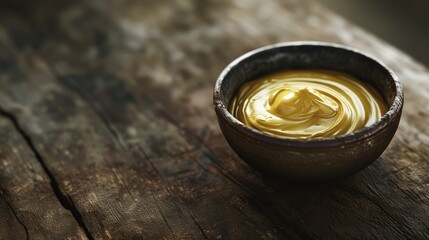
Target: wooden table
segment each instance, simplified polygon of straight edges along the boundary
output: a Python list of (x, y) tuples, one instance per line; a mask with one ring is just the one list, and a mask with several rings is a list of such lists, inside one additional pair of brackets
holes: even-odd
[[(353, 239), (428, 239), (429, 234), (429, 71), (405, 54), (312, 2), (299, 0), (271, 1), (241, 0), (146, 1), (126, 0), (61, 1), (45, 0), (16, 3), (10, 0), (0, 5), (0, 239), (190, 239), (317, 239), (330, 238)], [(272, 43), (295, 40), (319, 40), (345, 44), (368, 52), (393, 67), (405, 86), (406, 101), (400, 127), (393, 141), (378, 161), (363, 171), (343, 181), (316, 185), (296, 185), (272, 179), (259, 173), (240, 160), (226, 142), (218, 127), (212, 105), (212, 90), (218, 74), (230, 61), (249, 50)]]

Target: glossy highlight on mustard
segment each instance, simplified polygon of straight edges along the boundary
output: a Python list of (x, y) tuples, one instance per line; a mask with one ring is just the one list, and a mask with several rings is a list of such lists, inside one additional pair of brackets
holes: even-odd
[(325, 70), (288, 70), (268, 75), (246, 83), (241, 87), (230, 105), (229, 110), (238, 120), (251, 127), (272, 135), (289, 138), (313, 138), (328, 137), (346, 134), (372, 124), (379, 120), (387, 112), (387, 107), (381, 95), (372, 86), (344, 73)]

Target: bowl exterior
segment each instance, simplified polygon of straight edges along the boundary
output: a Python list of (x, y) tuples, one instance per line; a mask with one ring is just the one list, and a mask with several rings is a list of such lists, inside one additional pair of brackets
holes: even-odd
[(265, 173), (288, 179), (300, 181), (321, 181), (334, 179), (349, 176), (363, 169), (376, 160), (384, 151), (391, 141), (397, 129), (400, 119), (399, 115), (393, 123), (389, 125), (382, 131), (377, 134), (368, 136), (364, 139), (358, 142), (346, 143), (337, 147), (328, 148), (324, 147), (298, 148), (278, 145), (278, 146), (249, 137), (236, 130), (236, 127), (227, 122), (222, 118), (218, 118), (219, 126), (227, 141), (236, 153), (246, 162), (255, 168), (260, 170)]

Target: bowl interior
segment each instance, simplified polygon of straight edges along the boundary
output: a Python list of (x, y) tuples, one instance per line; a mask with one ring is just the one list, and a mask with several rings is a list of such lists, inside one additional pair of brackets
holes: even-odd
[(307, 45), (290, 45), (268, 48), (261, 50), (252, 52), (243, 56), (231, 64), (223, 78), (220, 88), (220, 96), (221, 100), (227, 108), (241, 85), (256, 78), (278, 71), (292, 69), (320, 69), (333, 70), (347, 73), (355, 77), (372, 85), (381, 93), (389, 107), (393, 104), (397, 91), (397, 87), (392, 73), (377, 61), (373, 59), (355, 51), (327, 45)]

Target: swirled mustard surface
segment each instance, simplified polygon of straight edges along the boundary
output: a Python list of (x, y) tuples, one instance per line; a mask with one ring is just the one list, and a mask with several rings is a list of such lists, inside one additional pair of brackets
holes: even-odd
[(346, 134), (374, 123), (380, 119), (387, 111), (387, 107), (380, 93), (371, 86), (345, 73), (323, 70), (290, 70), (276, 73), (245, 83), (240, 89), (230, 105), (229, 111), (243, 123), (266, 133), (282, 137), (297, 138), (310, 138), (327, 137)]

